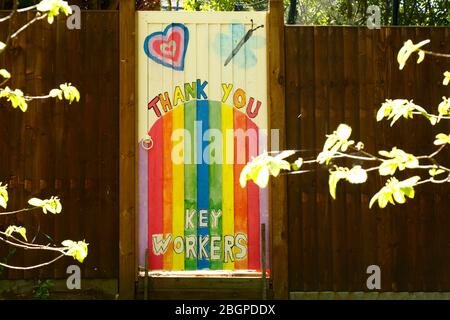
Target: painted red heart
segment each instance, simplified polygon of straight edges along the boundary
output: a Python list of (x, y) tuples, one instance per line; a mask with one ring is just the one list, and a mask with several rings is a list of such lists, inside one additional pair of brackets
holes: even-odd
[(167, 26), (163, 32), (155, 32), (146, 37), (144, 44), (144, 50), (148, 57), (161, 65), (172, 68), (175, 70), (184, 70), (184, 65), (189, 39), (189, 31), (184, 25), (175, 23)]

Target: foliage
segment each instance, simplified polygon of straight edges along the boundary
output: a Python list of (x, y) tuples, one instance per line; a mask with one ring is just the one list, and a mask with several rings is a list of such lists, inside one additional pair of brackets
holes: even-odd
[[(16, 248), (12, 247), (10, 247), (7, 255), (0, 260), (1, 263), (3, 264), (7, 264), (9, 259), (10, 259), (14, 256), (16, 252)], [(2, 265), (0, 265), (0, 275), (2, 275), (6, 268)]]
[(68, 249), (66, 253), (66, 255), (70, 255), (71, 256), (76, 260), (77, 260), (82, 263), (87, 256), (88, 252), (88, 244), (86, 244), (84, 240), (76, 242), (71, 240), (66, 240), (62, 242), (62, 245)]
[(34, 298), (39, 299), (48, 299), (50, 296), (50, 291), (54, 286), (55, 285), (54, 281), (50, 280), (46, 280), (44, 281), (38, 280), (38, 282), (36, 286), (33, 291), (34, 297)]
[[(427, 155), (414, 155), (394, 146), (390, 151), (380, 150), (375, 154), (364, 150), (364, 143), (351, 140), (352, 128), (345, 124), (340, 124), (336, 130), (327, 136), (322, 150), (315, 159), (297, 159), (292, 165), (285, 159), (297, 153), (293, 150), (284, 151), (277, 155), (269, 157), (266, 153), (255, 158), (245, 166), (240, 176), (240, 183), (244, 188), (247, 180), (253, 180), (261, 188), (267, 187), (269, 175), (278, 176), (281, 170), (289, 171), (295, 174), (308, 172), (312, 170), (299, 170), (306, 165), (333, 165), (329, 172), (329, 188), (330, 194), (335, 200), (337, 186), (340, 181), (346, 181), (353, 184), (365, 183), (368, 179), (368, 174), (375, 171), (381, 177), (389, 177), (384, 187), (371, 198), (370, 207), (377, 203), (380, 208), (384, 208), (389, 204), (404, 204), (408, 198), (413, 199), (415, 195), (415, 188), (420, 185), (428, 183), (450, 183), (450, 169), (437, 161), (435, 157), (450, 144), (450, 134), (442, 133), (437, 134), (433, 143), (438, 149), (431, 154)], [(376, 116), (377, 121), (387, 120), (391, 121), (391, 128), (400, 118), (411, 119), (416, 115), (427, 119), (433, 127), (442, 120), (450, 120), (450, 103), (448, 98), (444, 97), (435, 114), (431, 113), (424, 108), (406, 99), (386, 100), (379, 109)], [(435, 53), (422, 48), (431, 41), (427, 40), (415, 44), (409, 39), (400, 50), (397, 59), (401, 71), (409, 57), (414, 53), (418, 54), (420, 64), (427, 55), (450, 58), (450, 54)], [(352, 159), (364, 163), (364, 165), (357, 165), (350, 168), (336, 164), (343, 159)], [(412, 170), (415, 174), (402, 181), (398, 180), (394, 175), (402, 170), (408, 174)], [(443, 85), (448, 85), (450, 81), (450, 72), (444, 71)], [(426, 178), (422, 175), (416, 173), (425, 172)]]
[[(392, 1), (380, 0), (297, 0), (297, 23), (304, 24), (329, 25), (366, 25), (368, 16), (367, 12), (370, 5), (377, 5), (380, 9), (382, 25), (392, 25)], [(450, 17), (450, 8), (448, 0), (415, 0), (413, 1), (400, 1), (399, 14), (399, 25), (420, 25), (424, 26), (443, 25), (449, 25)], [(287, 9), (291, 1), (284, 0), (285, 6)]]
[(240, 6), (244, 10), (260, 10), (266, 7), (267, 1), (249, 0), (184, 0), (183, 5), (184, 9), (190, 11), (234, 11), (236, 8), (236, 6)]
[[(88, 245), (84, 240), (76, 242), (71, 240), (66, 240), (62, 242), (62, 247), (58, 247), (49, 244), (45, 245), (40, 245), (28, 241), (26, 228), (22, 226), (10, 225), (4, 231), (0, 231), (0, 241), (10, 246), (27, 250), (36, 250), (49, 251), (54, 253), (58, 253), (57, 257), (49, 261), (35, 265), (25, 267), (8, 265), (7, 259), (0, 263), (0, 267), (23, 270), (27, 270), (41, 267), (52, 263), (65, 256), (70, 256), (82, 263), (88, 254)], [(72, 102), (80, 100), (80, 94), (77, 88), (68, 83), (64, 83), (57, 88), (50, 90), (49, 94), (36, 96), (26, 95), (21, 89), (12, 89), (7, 86), (0, 88), (0, 98), (4, 98), (14, 108), (18, 108), (25, 113), (28, 109), (30, 101), (55, 98), (61, 100), (68, 100), (70, 105)], [(3, 53), (10, 46), (12, 39), (16, 38), (22, 32), (36, 22), (46, 18), (49, 24), (53, 23), (55, 17), (62, 13), (67, 16), (71, 13), (71, 9), (67, 2), (62, 0), (43, 0), (38, 3), (24, 8), (20, 8), (20, 12), (33, 10), (37, 10), (35, 17), (19, 28), (15, 31), (9, 33), (5, 42), (0, 42), (0, 53)], [(28, 203), (31, 207), (13, 211), (0, 212), (0, 216), (4, 216), (41, 209), (44, 214), (48, 212), (55, 214), (61, 213), (62, 209), (62, 205), (60, 200), (57, 196), (53, 196), (48, 199), (31, 198)], [(0, 207), (7, 209), (9, 197), (8, 192), (8, 185), (3, 185), (0, 181)], [(47, 281), (38, 284), (36, 291), (37, 297), (48, 297), (51, 283)], [(13, 9), (10, 14), (0, 19), (0, 23), (10, 20), (19, 10), (19, 3), (15, 0), (13, 3)], [(5, 85), (13, 76), (5, 69), (0, 69), (0, 75), (4, 79), (0, 86)]]

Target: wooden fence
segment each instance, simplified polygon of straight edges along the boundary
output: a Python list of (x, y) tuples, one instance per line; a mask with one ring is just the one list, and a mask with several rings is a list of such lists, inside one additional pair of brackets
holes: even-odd
[[(448, 125), (432, 126), (424, 119), (400, 120), (392, 129), (387, 122), (377, 123), (375, 118), (376, 112), (386, 98), (405, 98), (434, 111), (444, 95), (448, 94), (448, 88), (442, 86), (443, 72), (450, 67), (450, 60), (427, 57), (422, 64), (415, 65), (415, 57), (399, 72), (396, 56), (404, 41), (411, 38), (414, 42), (431, 38), (431, 50), (450, 53), (450, 28), (432, 28), (396, 27), (377, 30), (352, 27), (294, 27), (286, 27), (286, 127), (288, 148), (301, 149), (304, 157), (318, 155), (325, 140), (325, 134), (333, 131), (342, 121), (352, 126), (354, 139), (363, 141), (368, 151), (389, 150), (395, 145), (416, 154), (431, 154), (435, 133), (448, 132)], [(322, 169), (309, 174), (288, 177), (289, 261), (289, 291), (366, 291), (367, 266), (379, 264), (381, 271), (382, 291), (450, 291), (450, 207), (449, 189), (447, 185), (419, 187), (416, 197), (407, 204), (384, 210), (369, 209), (369, 201), (386, 181), (375, 174), (370, 176), (370, 182), (361, 187), (339, 184), (337, 200), (333, 201), (328, 193), (327, 170)], [(449, 153), (445, 152), (441, 161), (450, 161)]]
[[(12, 44), (12, 48), (1, 56), (1, 66), (7, 68), (13, 75), (9, 87), (22, 89), (25, 93), (33, 95), (46, 94), (61, 83), (70, 82), (81, 91), (81, 102), (70, 104), (52, 100), (31, 103), (26, 113), (11, 108), (5, 100), (1, 101), (0, 116), (0, 180), (9, 184), (10, 200), (8, 209), (20, 209), (27, 205), (27, 200), (35, 196), (43, 198), (56, 194), (62, 199), (63, 211), (60, 215), (47, 214), (37, 211), (1, 219), (0, 226), (2, 230), (10, 224), (27, 226), (29, 239), (36, 236), (36, 242), (43, 243), (51, 242), (58, 244), (64, 239), (87, 240), (90, 253), (82, 267), (83, 278), (118, 278), (118, 259), (119, 217), (118, 213), (119, 139), (118, 113), (119, 107), (119, 43), (118, 12), (82, 12), (82, 30), (67, 30), (65, 19), (59, 19), (52, 25), (39, 23), (24, 32)], [(54, 265), (32, 272), (4, 270), (1, 277), (10, 279), (29, 278), (65, 278), (67, 266), (78, 263), (71, 258), (64, 258)], [(45, 261), (45, 257), (37, 253), (18, 250), (7, 260), (10, 264), (26, 266)], [(26, 15), (19, 15), (11, 24), (14, 30), (26, 20)], [(0, 37), (5, 38), (8, 24), (1, 24)], [(9, 251), (3, 244), (1, 258)]]
[[(20, 88), (30, 94), (44, 94), (60, 83), (70, 81), (81, 90), (82, 101), (72, 104), (50, 101), (31, 103), (28, 113), (11, 109), (4, 100), (0, 109), (0, 181), (9, 183), (10, 197), (9, 209), (21, 209), (30, 197), (61, 196), (64, 210), (59, 216), (35, 212), (2, 219), (0, 225), (2, 229), (11, 224), (22, 224), (28, 227), (30, 238), (36, 236), (36, 242), (51, 241), (57, 243), (65, 239), (86, 239), (91, 253), (83, 265), (83, 276), (89, 278), (118, 278), (119, 272), (119, 12), (82, 12), (82, 30), (67, 30), (63, 19), (53, 25), (39, 24), (23, 33), (8, 52), (0, 56), (1, 64), (14, 74), (9, 87)], [(431, 151), (434, 133), (449, 131), (447, 124), (431, 127), (425, 120), (401, 121), (392, 128), (375, 120), (376, 111), (385, 98), (408, 98), (428, 108), (436, 108), (445, 92), (442, 86), (443, 71), (449, 68), (450, 61), (428, 57), (420, 66), (410, 61), (402, 72), (398, 70), (396, 55), (403, 41), (410, 38), (414, 41), (430, 38), (432, 50), (449, 52), (449, 28), (385, 28), (378, 30), (348, 27), (310, 27), (290, 26), (285, 28), (287, 148), (301, 149), (303, 157), (314, 156), (321, 148), (326, 135), (343, 121), (353, 127), (355, 139), (363, 140), (367, 149), (373, 151), (398, 146), (411, 152), (424, 154)], [(328, 193), (326, 170), (318, 170), (313, 173), (288, 177), (289, 259), (277, 262), (289, 268), (289, 291), (366, 291), (367, 267), (374, 264), (381, 266), (382, 291), (450, 291), (450, 235), (449, 194), (447, 185), (421, 187), (415, 199), (405, 205), (385, 210), (369, 210), (368, 201), (384, 182), (375, 175), (362, 187), (339, 184), (337, 201), (332, 201)], [(68, 258), (54, 265), (36, 272), (3, 271), (1, 277), (11, 279), (32, 278), (64, 278), (67, 266), (76, 262)], [(12, 264), (31, 265), (45, 258), (35, 253), (17, 250), (7, 261)], [(18, 27), (26, 19), (24, 14), (12, 23)], [(129, 282), (131, 291), (134, 278), (131, 269)], [(4, 39), (7, 29), (1, 28), (0, 35)], [(133, 238), (131, 224), (130, 229), (122, 228)], [(444, 153), (443, 160), (450, 160), (450, 153)], [(134, 250), (131, 239), (130, 246), (121, 250)], [(9, 249), (2, 247), (1, 258)], [(134, 200), (130, 191), (130, 203)]]

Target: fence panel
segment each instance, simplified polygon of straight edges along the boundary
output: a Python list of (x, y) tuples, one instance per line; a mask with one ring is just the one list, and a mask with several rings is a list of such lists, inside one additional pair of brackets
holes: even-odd
[[(27, 205), (27, 200), (32, 197), (44, 198), (54, 195), (60, 196), (64, 210), (60, 215), (44, 214), (38, 210), (2, 219), (0, 223), (2, 230), (10, 224), (26, 225), (29, 237), (39, 243), (51, 242), (57, 244), (66, 239), (85, 240), (89, 243), (89, 256), (82, 265), (82, 276), (88, 278), (115, 278), (118, 274), (118, 173), (119, 168), (118, 139), (119, 135), (118, 118), (119, 61), (118, 56), (118, 12), (82, 12), (81, 30), (67, 30), (65, 19), (59, 19), (52, 25), (41, 22), (22, 33), (2, 57), (2, 66), (11, 71), (13, 76), (8, 86), (22, 89), (26, 94), (35, 95), (46, 94), (61, 83), (70, 82), (81, 91), (81, 101), (70, 105), (66, 102), (51, 100), (31, 102), (27, 113), (12, 109), (4, 99), (0, 111), (0, 181), (8, 183), (11, 200), (7, 209), (20, 209)], [(35, 271), (20, 272), (11, 270), (3, 272), (2, 277), (11, 279), (28, 278), (65, 278), (67, 266), (78, 263), (71, 258), (64, 258), (52, 266)], [(16, 265), (29, 265), (42, 262), (46, 257), (41, 254), (17, 250), (7, 262)], [(19, 26), (35, 14), (21, 14), (12, 23), (13, 27)], [(8, 24), (1, 24), (0, 35), (6, 36)], [(2, 258), (9, 249), (2, 245)]]
[[(395, 145), (417, 155), (432, 153), (435, 133), (448, 131), (448, 125), (444, 124), (434, 127), (422, 119), (399, 121), (392, 129), (387, 122), (376, 122), (375, 115), (383, 100), (400, 98), (411, 99), (430, 110), (435, 110), (446, 93), (442, 85), (443, 73), (448, 67), (448, 61), (440, 58), (427, 57), (421, 65), (410, 60), (404, 70), (400, 71), (396, 60), (397, 52), (408, 38), (416, 42), (430, 38), (432, 50), (449, 53), (448, 28), (425, 28), (405, 27), (374, 30), (358, 27), (314, 27), (286, 26), (286, 95), (288, 148), (301, 150), (302, 157), (317, 155), (324, 143), (326, 134), (332, 132), (342, 121), (352, 126), (354, 139), (363, 141), (368, 151), (389, 150)], [(289, 176), (288, 182), (289, 232), (289, 269), (290, 291), (366, 291), (367, 266), (379, 265), (381, 269), (382, 291), (450, 291), (448, 271), (450, 267), (449, 233), (450, 221), (447, 209), (450, 203), (448, 185), (419, 187), (417, 197), (406, 204), (383, 210), (367, 208), (370, 199), (386, 181), (373, 174), (364, 186), (339, 185), (337, 198), (334, 202), (328, 193), (326, 168), (311, 173)], [(444, 152), (442, 161), (449, 160), (449, 152)]]

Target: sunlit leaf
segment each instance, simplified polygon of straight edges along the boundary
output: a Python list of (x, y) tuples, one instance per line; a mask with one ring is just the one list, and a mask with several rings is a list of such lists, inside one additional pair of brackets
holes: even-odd
[(396, 174), (395, 173), (397, 169), (401, 171), (405, 170), (407, 168), (411, 169), (415, 168), (419, 165), (419, 161), (414, 155), (407, 153), (400, 149), (394, 147), (390, 152), (384, 151), (385, 150), (379, 151), (379, 154), (390, 159), (386, 160), (383, 160), (379, 168), (379, 174), (383, 176)]
[(294, 162), (293, 167), (294, 170), (298, 170), (302, 167), (303, 163), (303, 159), (301, 158), (299, 158)]
[(33, 198), (28, 201), (28, 203), (32, 206), (37, 207), (41, 207), (45, 215), (47, 211), (52, 212), (50, 213), (56, 214), (60, 213), (62, 210), (62, 206), (59, 198), (53, 196), (49, 199), (43, 200), (37, 198)]
[(450, 73), (449, 71), (445, 71), (444, 74), (444, 76), (443, 85), (446, 86), (450, 83)]
[(9, 200), (8, 196), (7, 185), (2, 185), (1, 181), (0, 183), (0, 206), (6, 209), (7, 208), (8, 198)]
[(6, 229), (5, 233), (9, 238), (12, 234), (13, 233), (19, 233), (27, 242), (26, 229), (27, 228), (22, 227), (14, 226), (16, 225), (11, 225)]
[(433, 168), (429, 170), (429, 175), (432, 177), (434, 177), (445, 172), (445, 170)]
[(348, 172), (346, 177), (347, 181), (353, 184), (361, 184), (366, 182), (368, 177), (366, 170), (365, 170), (360, 166), (355, 166)]
[(268, 183), (270, 175), (277, 177), (282, 170), (292, 170), (289, 162), (282, 159), (296, 153), (292, 151), (285, 151), (273, 157), (269, 156), (266, 152), (258, 156), (251, 161), (246, 164), (241, 172), (239, 179), (240, 185), (244, 188), (249, 180), (253, 181), (261, 188), (265, 188)]
[(67, 16), (71, 14), (72, 10), (67, 1), (59, 0), (42, 0), (37, 6), (37, 10), (39, 11), (47, 14), (47, 20), (49, 24), (52, 24), (54, 20), (54, 17), (58, 16), (60, 12), (64, 13)]
[(11, 78), (11, 74), (5, 69), (0, 69), (0, 76), (1, 76), (6, 79), (7, 79)]
[(84, 241), (85, 240), (76, 242), (71, 240), (63, 240), (62, 244), (67, 250), (66, 255), (71, 256), (76, 260), (78, 260), (81, 264), (87, 256), (88, 254), (88, 244)]
[(385, 208), (389, 202), (395, 206), (395, 202), (402, 204), (406, 202), (406, 198), (404, 197), (413, 198), (415, 197), (414, 187), (420, 179), (419, 175), (410, 178), (403, 181), (399, 181), (394, 177), (390, 178), (382, 189), (372, 197), (369, 205), (370, 209), (376, 201), (380, 208)]
[(397, 60), (399, 64), (399, 69), (402, 70), (411, 54), (416, 51), (419, 51), (419, 54), (418, 63), (422, 62), (424, 57), (424, 52), (418, 49), (430, 42), (430, 40), (428, 39), (416, 44), (414, 44), (411, 40), (407, 40), (399, 51), (397, 56)]
[(446, 135), (446, 134), (441, 133), (436, 135), (436, 140), (434, 141), (434, 145), (441, 145), (450, 144), (450, 135)]

